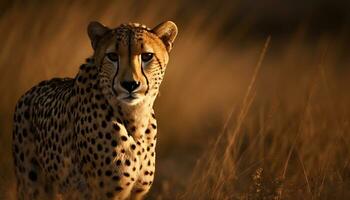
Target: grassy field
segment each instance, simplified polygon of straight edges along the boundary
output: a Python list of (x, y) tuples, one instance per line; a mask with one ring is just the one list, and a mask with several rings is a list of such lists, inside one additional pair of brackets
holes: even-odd
[(350, 199), (350, 84), (349, 27), (334, 33), (309, 34), (308, 23), (302, 23), (290, 33), (282, 36), (273, 32), (255, 33), (254, 14), (249, 15), (241, 21), (227, 27), (232, 12), (237, 10), (235, 2), (227, 5), (206, 1), (200, 5), (183, 1), (103, 1), (99, 3), (90, 1), (40, 1), (13, 3), (1, 3), (0, 26), (0, 93), (0, 199), (13, 199), (15, 188), (11, 149), (11, 128), (14, 105), (19, 96), (41, 80), (53, 77), (73, 77), (78, 72), (78, 67), (92, 52), (85, 28), (90, 20), (98, 20), (112, 27), (125, 22), (140, 22), (152, 27), (165, 20), (173, 20), (178, 24), (179, 32), (155, 108), (158, 117), (159, 131), (157, 151), (158, 156), (156, 178), (148, 199), (293, 199)]

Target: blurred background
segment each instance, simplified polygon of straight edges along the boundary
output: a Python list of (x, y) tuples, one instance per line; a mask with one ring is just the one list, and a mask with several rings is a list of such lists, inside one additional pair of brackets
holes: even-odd
[(11, 150), (11, 139), (12, 117), (16, 100), (27, 90), (40, 81), (54, 77), (74, 77), (80, 64), (93, 53), (86, 32), (87, 23), (96, 19), (111, 28), (126, 22), (140, 22), (152, 28), (164, 20), (172, 20), (178, 25), (179, 34), (175, 42), (166, 74), (155, 106), (159, 127), (157, 151), (157, 168), (154, 186), (146, 199), (350, 199), (350, 193), (350, 52), (350, 1), (334, 0), (267, 0), (263, 1), (247, 0), (191, 0), (165, 1), (157, 0), (101, 1), (34, 0), (30, 1), (0, 1), (0, 199), (14, 199), (15, 186)]

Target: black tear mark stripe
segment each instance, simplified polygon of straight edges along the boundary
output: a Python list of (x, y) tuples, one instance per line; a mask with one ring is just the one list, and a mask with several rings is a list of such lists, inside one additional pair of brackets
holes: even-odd
[(116, 96), (117, 94), (117, 93), (114, 87), (116, 78), (118, 74), (119, 68), (119, 63), (117, 63), (117, 69), (115, 75), (113, 76), (112, 85), (112, 91), (113, 91)]
[(158, 57), (156, 55), (155, 57), (159, 66), (162, 72), (163, 68), (162, 65)]
[[(117, 95), (117, 93), (114, 87), (116, 78), (118, 74), (119, 70), (119, 58), (117, 64), (117, 69), (115, 74), (114, 74), (112, 82), (112, 90), (115, 95)], [(120, 41), (121, 41), (119, 36), (117, 34), (117, 41), (115, 45), (116, 51), (117, 52), (118, 52), (119, 46)]]
[[(117, 93), (114, 87), (116, 78), (118, 74), (119, 70), (119, 58), (117, 62), (116, 65), (117, 63), (117, 68), (116, 72), (113, 77), (112, 84), (112, 90), (115, 95), (117, 95)], [(119, 42), (116, 43), (116, 48), (118, 48), (119, 44)]]
[(116, 51), (116, 53), (118, 53), (119, 45), (119, 41), (121, 40), (118, 40), (120, 38), (117, 38), (117, 40), (115, 47)]
[(143, 67), (141, 63), (141, 71), (146, 80), (147, 85), (147, 89), (145, 93), (145, 95), (147, 95), (149, 90), (149, 82), (148, 78), (145, 73)]

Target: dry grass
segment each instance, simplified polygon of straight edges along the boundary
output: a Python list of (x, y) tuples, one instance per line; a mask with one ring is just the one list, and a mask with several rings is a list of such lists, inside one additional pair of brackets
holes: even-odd
[(206, 1), (200, 4), (183, 1), (174, 2), (104, 1), (100, 3), (75, 1), (71, 3), (67, 1), (35, 1), (31, 3), (15, 3), (3, 8), (4, 12), (0, 16), (1, 45), (0, 50), (0, 136), (0, 199), (13, 199), (14, 184), (11, 155), (11, 120), (15, 102), (22, 93), (41, 80), (57, 76), (74, 76), (80, 63), (92, 53), (85, 29), (89, 21), (98, 19), (108, 25), (115, 26), (123, 22), (136, 21), (153, 26), (161, 21), (171, 19), (178, 23), (180, 32), (176, 42), (156, 106), (160, 129), (157, 151), (158, 155), (156, 179), (148, 199), (258, 199), (350, 199), (350, 95), (348, 91), (350, 72), (346, 31), (330, 35), (325, 34), (309, 37), (307, 33), (307, 25), (303, 25), (293, 33), (283, 37), (267, 36), (260, 38), (246, 36), (252, 28), (255, 16), (251, 16), (227, 30), (223, 28), (230, 19), (230, 13), (235, 11), (237, 3), (226, 5)]

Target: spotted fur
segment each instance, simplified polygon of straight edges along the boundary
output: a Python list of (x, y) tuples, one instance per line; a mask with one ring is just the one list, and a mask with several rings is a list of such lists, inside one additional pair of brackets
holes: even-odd
[(13, 142), (13, 153), (17, 183), (18, 199), (127, 199), (142, 199), (152, 185), (155, 172), (155, 155), (157, 124), (153, 108), (153, 103), (157, 95), (169, 58), (169, 53), (177, 33), (176, 25), (170, 21), (162, 23), (152, 30), (141, 24), (124, 24), (114, 29), (110, 29), (96, 22), (89, 23), (88, 32), (94, 51), (94, 55), (82, 64), (75, 78), (57, 78), (39, 83), (22, 96), (17, 103), (14, 115)]

